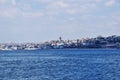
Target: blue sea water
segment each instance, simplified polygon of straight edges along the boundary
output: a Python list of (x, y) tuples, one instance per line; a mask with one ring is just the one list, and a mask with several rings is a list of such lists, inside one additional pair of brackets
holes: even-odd
[(60, 50), (41, 50), (25, 51), (21, 50), (15, 51), (0, 51), (0, 80), (120, 80), (120, 50), (114, 49), (72, 49), (62, 49)]

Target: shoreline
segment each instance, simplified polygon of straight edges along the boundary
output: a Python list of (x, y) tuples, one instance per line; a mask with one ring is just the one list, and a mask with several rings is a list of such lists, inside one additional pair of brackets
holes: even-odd
[(110, 49), (108, 48), (113, 49), (120, 49), (120, 36), (113, 35), (113, 36), (104, 37), (100, 36), (99, 36), (95, 38), (86, 38), (82, 39), (68, 40), (63, 40), (61, 37), (57, 40), (53, 40), (42, 43), (23, 43), (19, 44), (15, 43), (4, 43), (6, 44), (2, 43), (0, 45), (0, 50), (33, 50), (42, 49), (40, 50), (45, 49), (45, 50), (48, 49), (100, 49), (98, 48), (102, 49), (101, 48), (105, 49), (103, 48), (108, 49), (106, 48)]
[(31, 50), (33, 49), (29, 50), (0, 50), (1, 51), (42, 51), (55, 50), (120, 50), (120, 48), (65, 48), (63, 49), (37, 49)]

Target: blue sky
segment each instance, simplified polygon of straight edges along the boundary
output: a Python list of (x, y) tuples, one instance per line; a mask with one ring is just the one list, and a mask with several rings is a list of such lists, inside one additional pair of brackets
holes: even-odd
[(63, 39), (75, 39), (87, 37), (95, 37), (99, 35), (107, 36), (112, 35), (120, 35), (120, 1), (118, 0), (0, 0), (0, 42), (41, 42), (49, 40), (54, 40), (59, 39), (57, 38), (62, 35)]

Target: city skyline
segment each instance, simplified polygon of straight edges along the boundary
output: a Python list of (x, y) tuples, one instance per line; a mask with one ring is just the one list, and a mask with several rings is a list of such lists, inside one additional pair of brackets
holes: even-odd
[(104, 36), (115, 35), (120, 35), (120, 8), (120, 1), (118, 0), (86, 0), (88, 1), (82, 0), (0, 0), (0, 43), (13, 42), (43, 42), (49, 40), (53, 40), (57, 39), (61, 36), (64, 39), (73, 39), (89, 37), (95, 37), (100, 35)]

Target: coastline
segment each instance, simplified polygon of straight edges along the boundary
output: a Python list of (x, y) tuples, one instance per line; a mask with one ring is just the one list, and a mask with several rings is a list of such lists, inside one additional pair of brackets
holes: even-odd
[(86, 38), (82, 39), (70, 40), (63, 40), (61, 37), (57, 40), (53, 40), (41, 43), (1, 43), (0, 46), (0, 50), (37, 50), (41, 49), (39, 50), (54, 49), (120, 49), (120, 36), (113, 35), (113, 36), (104, 37), (100, 36), (99, 36), (95, 38)]
[(101, 51), (106, 50), (120, 50), (120, 48), (66, 48), (62, 49), (36, 49), (32, 50), (34, 49), (28, 50), (0, 50), (1, 51), (46, 51), (51, 50), (52, 51), (57, 50), (55, 51), (68, 50), (82, 50), (80, 51), (87, 50), (91, 50), (89, 51), (95, 50), (93, 51), (98, 50), (103, 50)]

